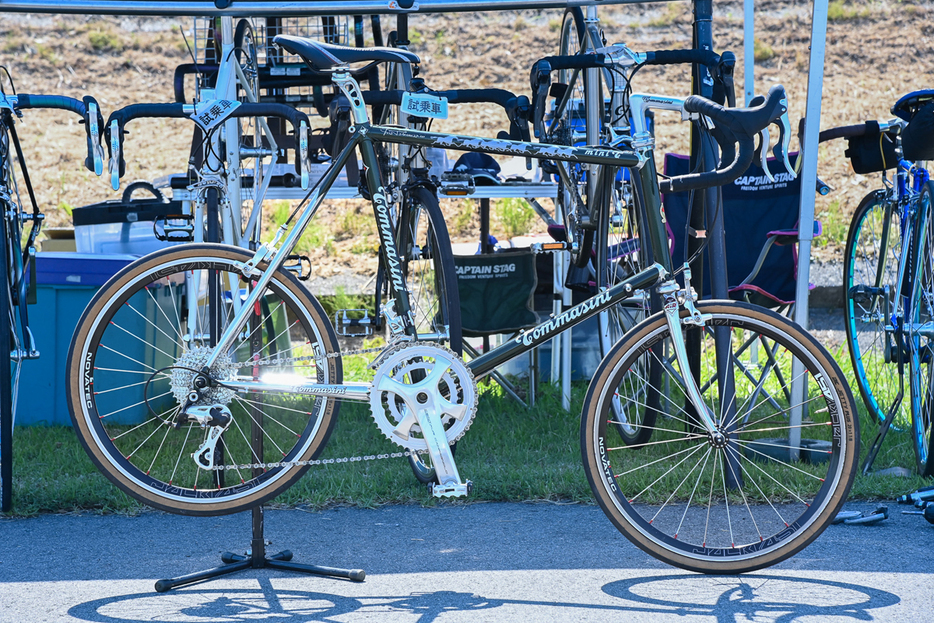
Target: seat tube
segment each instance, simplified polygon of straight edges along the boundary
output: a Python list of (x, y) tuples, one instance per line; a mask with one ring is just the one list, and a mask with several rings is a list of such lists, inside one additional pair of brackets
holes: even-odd
[(650, 253), (647, 262), (656, 262), (662, 265), (667, 274), (672, 273), (672, 263), (668, 248), (668, 239), (666, 225), (666, 218), (658, 187), (656, 166), (650, 150), (643, 165), (637, 169), (631, 169), (634, 190), (638, 197), (643, 208), (642, 215), (646, 217), (645, 228), (650, 244)]
[(379, 162), (372, 140), (365, 134), (369, 126), (361, 126), (356, 129), (363, 134), (358, 144), (365, 169), (365, 180), (371, 199), (377, 224), (377, 228), (389, 284), (395, 304), (395, 310), (403, 321), (406, 335), (414, 335), (414, 325), (410, 316), (409, 296), (402, 270), (401, 259), (397, 249), (395, 233), (385, 188), (381, 180)]

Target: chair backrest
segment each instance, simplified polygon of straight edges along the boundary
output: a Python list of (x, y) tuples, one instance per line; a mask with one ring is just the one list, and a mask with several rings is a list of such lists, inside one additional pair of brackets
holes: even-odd
[[(794, 302), (797, 262), (796, 246), (787, 244), (789, 233), (797, 230), (800, 187), (800, 176), (792, 180), (781, 163), (769, 158), (769, 168), (775, 179), (774, 183), (768, 179), (760, 166), (754, 164), (732, 184), (723, 187), (724, 224), (727, 250), (727, 271), (731, 297), (738, 299), (752, 298), (754, 302), (771, 307)], [(674, 266), (680, 266), (686, 260), (685, 245), (690, 193), (666, 193), (663, 198), (666, 216), (675, 240), (672, 255)], [(665, 175), (676, 176), (690, 172), (688, 157), (674, 154), (665, 154)], [(769, 250), (757, 274), (748, 283), (742, 284), (757, 265), (760, 255), (770, 236), (778, 232), (784, 233)], [(704, 261), (704, 297), (710, 297), (709, 266)], [(790, 157), (793, 166), (798, 156), (793, 153)]]
[(535, 326), (540, 321), (534, 309), (534, 294), (538, 282), (537, 278), (535, 256), (529, 249), (507, 250), (491, 254), (462, 256), (454, 256), (457, 273), (461, 307), (461, 321), (464, 335), (473, 336), (512, 333), (524, 328)]

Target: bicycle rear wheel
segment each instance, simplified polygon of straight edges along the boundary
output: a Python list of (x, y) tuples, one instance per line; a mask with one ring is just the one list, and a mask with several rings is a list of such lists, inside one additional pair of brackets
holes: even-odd
[[(899, 214), (896, 206), (886, 200), (884, 191), (874, 191), (865, 196), (857, 208), (850, 226), (844, 255), (845, 323), (848, 347), (859, 392), (871, 416), (880, 423), (893, 408), (901, 385), (894, 358), (886, 353), (886, 341), (894, 343), (894, 336), (886, 334), (885, 327), (890, 321), (885, 312), (895, 313), (899, 299), (897, 288), (897, 275), (901, 250)], [(908, 400), (902, 400), (892, 423), (903, 430), (909, 426), (910, 408)], [(884, 290), (888, 286), (888, 300)]]
[[(725, 440), (709, 437), (685, 408), (684, 373), (676, 362), (657, 357), (657, 349), (671, 340), (664, 314), (654, 315), (630, 331), (601, 364), (588, 390), (582, 419), (581, 444), (585, 471), (598, 502), (613, 524), (633, 543), (656, 558), (685, 569), (708, 573), (742, 573), (774, 564), (801, 550), (822, 532), (843, 504), (854, 476), (858, 452), (858, 423), (852, 398), (838, 367), (824, 348), (798, 326), (768, 310), (736, 302), (712, 301), (696, 305), (709, 328), (722, 327), (730, 334), (731, 367), (718, 376), (712, 331), (705, 331), (701, 343), (701, 377), (697, 380), (704, 400)], [(646, 384), (636, 363), (647, 351), (656, 360), (672, 390), (663, 397), (672, 411), (652, 425), (651, 442), (631, 446), (622, 441), (611, 413), (617, 398), (639, 400), (628, 389)], [(793, 357), (803, 363), (808, 394), (804, 400), (786, 400)], [(752, 360), (749, 345), (751, 340), (769, 345), (769, 356)], [(793, 421), (790, 414), (796, 405), (803, 408), (801, 423)], [(800, 460), (795, 460), (793, 446), (800, 435)], [(736, 387), (732, 397), (727, 395), (730, 384)]]
[(934, 413), (934, 344), (930, 337), (931, 326), (934, 321), (934, 214), (932, 210), (934, 202), (934, 184), (928, 182), (924, 186), (918, 200), (915, 220), (917, 230), (912, 248), (916, 253), (913, 258), (912, 291), (909, 320), (906, 324), (909, 359), (911, 408), (911, 432), (919, 474), (923, 476), (934, 476), (934, 461), (931, 456), (934, 451), (934, 429), (931, 424)]
[[(336, 337), (321, 307), (289, 272), (277, 272), (254, 311), (255, 316), (228, 353), (223, 354), (209, 372), (213, 385), (204, 389), (194, 406), (225, 405), (232, 419), (218, 443), (211, 468), (204, 468), (192, 458), (204, 452), (211, 427), (203, 428), (179, 415), (189, 397), (195, 374), (201, 369), (219, 332), (227, 326), (252, 284), (244, 280), (240, 268), (252, 255), (235, 247), (199, 244), (180, 247), (139, 259), (111, 279), (92, 300), (78, 324), (68, 356), (68, 400), (76, 433), (93, 461), (112, 482), (139, 501), (169, 512), (192, 515), (228, 514), (255, 506), (285, 490), (308, 468), (278, 463), (311, 459), (325, 446), (338, 410), (334, 400), (295, 393), (261, 393), (224, 384), (262, 379), (293, 387), (308, 382), (341, 383), (342, 375)], [(263, 455), (254, 455), (253, 431), (262, 439)]]

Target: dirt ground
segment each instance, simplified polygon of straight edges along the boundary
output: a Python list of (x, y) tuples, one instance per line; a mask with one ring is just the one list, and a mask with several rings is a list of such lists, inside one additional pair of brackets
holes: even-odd
[[(175, 66), (191, 61), (182, 31), (192, 40), (192, 19), (116, 18), (4, 14), (0, 19), (0, 63), (8, 69), (19, 92), (63, 94), (78, 98), (92, 93), (106, 113), (131, 103), (173, 101), (172, 79)], [(920, 17), (929, 14), (931, 3), (883, 1), (832, 3), (828, 30), (821, 128), (890, 117), (889, 108), (902, 94), (931, 86), (934, 23)], [(415, 15), (410, 18), (412, 49), (422, 57), (422, 75), (431, 88), (499, 87), (527, 95), (529, 67), (540, 56), (557, 53), (561, 11), (507, 11), (463, 14)], [(71, 208), (117, 197), (105, 178), (98, 179), (81, 166), (84, 148), (83, 129), (72, 114), (29, 111), (19, 126), (34, 184), (49, 226), (68, 226)], [(756, 90), (761, 93), (776, 82), (788, 90), (793, 124), (805, 111), (811, 3), (789, 1), (761, 1), (756, 3)], [(608, 43), (623, 41), (635, 50), (685, 48), (691, 44), (690, 2), (604, 6), (599, 13)], [(828, 197), (818, 198), (817, 211), (828, 234), (815, 243), (814, 258), (831, 261), (841, 258), (849, 219), (862, 196), (878, 182), (876, 176), (855, 175), (843, 155), (843, 142), (821, 146), (819, 176), (835, 189)], [(319, 273), (325, 275), (347, 266), (357, 272), (373, 272), (373, 230), (360, 202), (345, 202), (322, 209), (322, 225), (332, 233), (311, 255)], [(187, 122), (139, 122), (131, 126), (126, 145), (128, 172), (123, 180), (148, 179), (185, 170), (192, 130)], [(737, 56), (736, 92), (743, 96), (742, 3), (716, 2), (713, 24), (716, 51), (733, 50)], [(505, 116), (488, 107), (452, 107), (452, 117), (432, 128), (490, 137), (506, 126)], [(637, 73), (634, 90), (679, 95), (689, 92), (688, 68), (644, 68)], [(445, 202), (454, 240), (474, 239), (479, 224), (469, 204)], [(658, 132), (661, 149), (685, 153), (688, 147), (688, 126), (669, 116), (660, 116)], [(493, 233), (502, 237), (502, 224), (494, 218)], [(392, 19), (383, 17), (383, 32), (391, 30)]]

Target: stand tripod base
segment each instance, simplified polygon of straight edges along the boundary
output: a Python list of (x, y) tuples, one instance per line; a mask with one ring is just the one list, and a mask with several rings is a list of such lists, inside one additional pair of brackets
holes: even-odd
[(365, 578), (365, 570), (349, 570), (320, 566), (308, 565), (290, 562), (292, 558), (292, 552), (285, 550), (271, 556), (263, 556), (257, 566), (252, 556), (247, 556), (226, 552), (220, 557), (225, 564), (219, 567), (174, 578), (158, 580), (155, 584), (155, 590), (161, 593), (183, 586), (252, 568), (271, 568), (301, 573), (349, 579), (356, 582), (362, 582)]
[(263, 507), (259, 506), (252, 509), (252, 521), (253, 535), (251, 552), (247, 555), (243, 555), (226, 552), (222, 554), (221, 559), (225, 564), (219, 567), (174, 578), (158, 580), (155, 584), (155, 590), (161, 593), (186, 585), (249, 569), (271, 568), (301, 573), (348, 579), (355, 582), (362, 582), (365, 578), (365, 571), (361, 569), (352, 570), (302, 564), (291, 562), (293, 554), (288, 549), (267, 557), (265, 550)]

